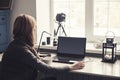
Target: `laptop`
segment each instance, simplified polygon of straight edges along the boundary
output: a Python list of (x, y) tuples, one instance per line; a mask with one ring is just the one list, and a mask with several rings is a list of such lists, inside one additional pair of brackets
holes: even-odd
[(59, 38), (58, 36), (58, 41), (57, 54), (56, 58), (52, 61), (57, 62), (66, 62), (67, 63), (68, 62), (69, 64), (70, 60), (80, 60), (84, 59), (86, 51), (86, 38), (84, 37), (64, 37), (60, 36)]

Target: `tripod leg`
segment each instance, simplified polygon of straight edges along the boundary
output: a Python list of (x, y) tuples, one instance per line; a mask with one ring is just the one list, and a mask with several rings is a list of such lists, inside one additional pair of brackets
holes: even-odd
[(65, 35), (66, 37), (67, 35), (63, 26), (61, 25), (62, 28)]
[(66, 37), (67, 35), (64, 29), (64, 28), (60, 22), (59, 21), (59, 25), (57, 29), (57, 33), (56, 31), (55, 34), (56, 37), (60, 28), (61, 27), (63, 31), (63, 32), (65, 35)]
[(59, 25), (56, 32), (55, 31), (55, 36), (57, 36), (60, 26), (61, 25)]

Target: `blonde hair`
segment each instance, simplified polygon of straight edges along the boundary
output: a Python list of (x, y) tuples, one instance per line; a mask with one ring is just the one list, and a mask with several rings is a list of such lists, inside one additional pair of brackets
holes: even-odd
[(34, 46), (34, 34), (33, 34), (35, 27), (36, 23), (35, 19), (31, 16), (26, 14), (22, 14), (18, 16), (15, 20), (13, 30), (14, 37), (12, 38), (17, 39), (18, 39), (23, 41), (32, 47)]

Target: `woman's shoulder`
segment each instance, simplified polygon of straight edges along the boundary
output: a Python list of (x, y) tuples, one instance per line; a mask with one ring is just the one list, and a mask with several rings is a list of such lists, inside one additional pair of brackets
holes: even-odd
[(20, 52), (19, 51), (21, 52), (22, 51), (26, 52), (24, 51), (28, 51), (31, 50), (31, 47), (23, 42), (20, 42), (12, 41), (9, 45), (7, 49), (7, 50), (11, 50), (9, 51), (13, 50), (14, 52), (16, 51)]

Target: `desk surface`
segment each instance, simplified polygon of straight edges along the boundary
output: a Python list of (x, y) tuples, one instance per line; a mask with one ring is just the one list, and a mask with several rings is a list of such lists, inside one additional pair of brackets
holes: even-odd
[[(80, 73), (88, 74), (92, 75), (105, 76), (111, 77), (120, 78), (120, 60), (117, 60), (114, 64), (112, 63), (107, 63), (101, 62), (101, 58), (97, 58), (89, 57), (90, 59), (91, 60), (85, 63), (85, 67), (82, 69), (73, 71), (71, 72)], [(53, 62), (52, 61), (51, 66), (58, 67), (62, 67), (65, 66), (70, 65), (72, 64), (59, 63)], [(86, 58), (88, 58), (87, 56)]]
[[(114, 64), (110, 63), (107, 63), (101, 62), (101, 58), (87, 57), (85, 58), (88, 59), (89, 58), (91, 60), (85, 63), (85, 67), (82, 69), (73, 71), (71, 72), (79, 73), (88, 74), (92, 75), (105, 76), (111, 77), (120, 78), (120, 60), (117, 60)], [(58, 67), (69, 66), (72, 64), (68, 64), (62, 63), (53, 62), (52, 61), (51, 66)], [(2, 55), (1, 53), (0, 56), (0, 60), (1, 62)]]

